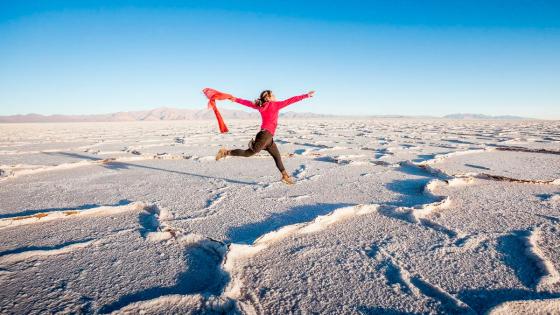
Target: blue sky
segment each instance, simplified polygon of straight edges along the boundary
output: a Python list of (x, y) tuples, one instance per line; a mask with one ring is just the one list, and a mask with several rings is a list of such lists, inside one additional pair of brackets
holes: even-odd
[[(30, 113), (53, 114), (86, 114), (149, 109), (163, 106), (182, 108), (204, 108), (206, 102), (200, 91), (205, 87), (212, 87), (245, 98), (254, 99), (262, 89), (272, 89), (280, 99), (316, 89), (316, 99), (293, 106), (291, 110), (338, 114), (367, 115), (383, 114), (438, 115), (460, 112), (471, 112), (495, 115), (504, 114), (560, 119), (560, 1), (210, 1), (0, 1), (0, 115)], [(239, 108), (234, 104), (224, 104), (223, 108)]]

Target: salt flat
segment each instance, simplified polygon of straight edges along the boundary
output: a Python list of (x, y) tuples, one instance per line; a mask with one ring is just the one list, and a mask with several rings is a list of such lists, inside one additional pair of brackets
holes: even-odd
[(286, 166), (297, 182), (292, 187), (281, 183), (272, 159), (265, 151), (251, 158), (228, 157), (217, 162), (213, 158), (219, 147), (244, 148), (257, 131), (258, 121), (229, 120), (231, 133), (220, 135), (214, 121), (36, 124), (5, 124), (0, 126), (0, 313), (179, 313), (190, 314), (227, 313), (265, 314), (298, 313), (352, 314), (405, 313), (507, 314), (560, 313), (560, 121), (465, 121), (417, 119), (374, 119), (368, 120), (312, 119), (281, 121), (275, 137)]

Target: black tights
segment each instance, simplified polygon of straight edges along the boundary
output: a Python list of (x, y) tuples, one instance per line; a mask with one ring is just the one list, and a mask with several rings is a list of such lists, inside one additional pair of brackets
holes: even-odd
[(231, 150), (228, 155), (235, 156), (249, 157), (259, 152), (264, 149), (272, 156), (278, 169), (281, 172), (285, 171), (285, 169), (282, 162), (280, 153), (277, 146), (273, 140), (273, 135), (269, 132), (265, 130), (261, 130), (256, 136), (253, 146), (245, 150), (239, 149)]

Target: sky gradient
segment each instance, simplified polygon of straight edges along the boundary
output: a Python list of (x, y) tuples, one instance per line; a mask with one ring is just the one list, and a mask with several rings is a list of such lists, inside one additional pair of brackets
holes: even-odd
[[(48, 114), (90, 114), (149, 109), (163, 106), (181, 108), (204, 108), (206, 102), (200, 90), (205, 87), (212, 87), (243, 98), (254, 99), (262, 89), (272, 89), (280, 99), (316, 89), (316, 99), (293, 106), (289, 110), (332, 114), (375, 115), (393, 114), (438, 116), (458, 112), (480, 113), (492, 115), (507, 114), (560, 120), (560, 1), (370, 1), (242, 1), (12, 1), (0, 0), (0, 115), (33, 113)], [(234, 104), (219, 104), (225, 108), (240, 108)]]

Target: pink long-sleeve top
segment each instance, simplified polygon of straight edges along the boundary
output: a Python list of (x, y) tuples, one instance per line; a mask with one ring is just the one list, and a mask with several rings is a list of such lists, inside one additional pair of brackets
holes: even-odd
[(262, 119), (261, 129), (265, 129), (273, 135), (274, 135), (277, 125), (279, 110), (289, 105), (309, 97), (308, 93), (303, 95), (295, 96), (282, 101), (270, 101), (265, 103), (261, 106), (257, 106), (252, 102), (248, 100), (238, 98), (234, 98), (233, 101), (240, 104), (257, 110), (260, 112)]

